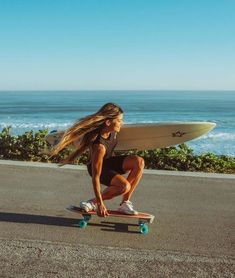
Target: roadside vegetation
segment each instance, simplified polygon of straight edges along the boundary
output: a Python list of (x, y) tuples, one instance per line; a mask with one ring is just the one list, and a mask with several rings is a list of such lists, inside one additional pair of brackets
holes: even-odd
[[(186, 143), (180, 145), (167, 148), (144, 151), (128, 151), (118, 152), (118, 154), (134, 154), (142, 156), (145, 160), (145, 168), (150, 169), (181, 171), (185, 171), (219, 173), (235, 174), (235, 157), (223, 155), (216, 155), (212, 153), (207, 153), (199, 155), (194, 154), (193, 149), (189, 148)], [(11, 135), (11, 126), (3, 129), (0, 135), (0, 159), (11, 160), (47, 162), (50, 163), (60, 163), (67, 157), (71, 150), (67, 149), (62, 152), (58, 155), (52, 158), (50, 158), (46, 150), (48, 150), (49, 146), (44, 137), (48, 134), (48, 130), (40, 130), (37, 132), (30, 131), (18, 136)], [(77, 158), (74, 162), (74, 164), (86, 164), (88, 160), (88, 154), (84, 153), (83, 155)]]

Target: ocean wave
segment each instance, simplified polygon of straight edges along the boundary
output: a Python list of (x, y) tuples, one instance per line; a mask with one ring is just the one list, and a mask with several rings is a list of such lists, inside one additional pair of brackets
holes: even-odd
[(217, 133), (209, 133), (201, 137), (201, 139), (216, 140), (235, 140), (235, 133), (221, 132)]
[(0, 126), (1, 129), (11, 126), (12, 129), (18, 129), (16, 130), (23, 129), (34, 129), (32, 130), (39, 129), (56, 129), (54, 128), (60, 129), (64, 129), (72, 125), (70, 124), (72, 123), (1, 123)]

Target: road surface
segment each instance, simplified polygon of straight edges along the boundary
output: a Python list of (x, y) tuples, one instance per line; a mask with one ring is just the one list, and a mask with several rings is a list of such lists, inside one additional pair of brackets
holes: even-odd
[[(227, 175), (183, 173), (176, 173), (164, 171), (152, 171), (146, 170), (132, 200), (137, 210), (151, 213), (155, 215), (155, 221), (150, 227), (150, 232), (146, 236), (139, 233), (136, 221), (122, 218), (105, 218), (93, 217), (86, 230), (77, 227), (78, 219), (80, 215), (70, 212), (65, 209), (70, 204), (78, 205), (81, 200), (85, 200), (93, 196), (91, 180), (84, 167), (71, 166), (63, 168), (52, 165), (33, 163), (18, 163), (6, 161), (0, 161), (0, 277), (79, 277), (79, 275), (91, 278), (94, 274), (98, 277), (142, 277), (144, 271), (147, 277), (234, 277), (234, 235), (235, 221), (234, 217), (235, 207), (235, 175)], [(115, 209), (120, 202), (120, 197), (106, 203), (108, 208)]]

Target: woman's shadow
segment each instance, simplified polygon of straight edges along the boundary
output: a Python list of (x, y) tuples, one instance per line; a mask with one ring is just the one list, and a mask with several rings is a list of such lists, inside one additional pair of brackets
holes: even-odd
[[(19, 213), (4, 212), (0, 212), (0, 221), (3, 222), (21, 223), (26, 224), (32, 224), (51, 225), (55, 226), (72, 227), (78, 227), (79, 229), (79, 218), (70, 218), (55, 216), (38, 215)], [(101, 227), (101, 230), (110, 232), (139, 233), (136, 231), (129, 231), (128, 226), (139, 226), (136, 224), (130, 224), (117, 222), (103, 221), (104, 218), (100, 218), (103, 220), (99, 222), (101, 223), (95, 223), (89, 222), (87, 226)]]

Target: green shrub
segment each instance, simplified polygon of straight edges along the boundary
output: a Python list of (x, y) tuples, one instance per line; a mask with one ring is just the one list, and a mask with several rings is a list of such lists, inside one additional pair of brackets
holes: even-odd
[[(152, 169), (180, 171), (192, 171), (226, 173), (235, 173), (235, 158), (230, 156), (221, 155), (221, 156), (211, 153), (207, 153), (200, 155), (195, 155), (192, 149), (185, 144), (180, 145), (167, 148), (144, 151), (137, 151), (133, 150), (120, 152), (117, 154), (139, 155), (145, 159), (145, 168)], [(16, 136), (11, 136), (11, 126), (3, 129), (0, 135), (0, 159), (49, 162), (59, 163), (65, 159), (72, 150), (67, 149), (63, 151), (58, 155), (52, 158), (49, 157), (48, 152), (49, 144), (45, 141), (45, 137), (48, 133), (48, 130), (40, 130), (34, 133), (33, 131), (26, 132), (22, 135)], [(88, 153), (85, 153), (75, 160), (74, 164), (86, 164), (88, 161)]]
[(8, 128), (4, 128), (0, 134), (0, 159), (5, 159), (18, 160), (29, 161), (54, 162), (58, 162), (65, 157), (69, 153), (69, 149), (62, 152), (57, 156), (49, 160), (49, 155), (43, 150), (48, 150), (49, 144), (45, 141), (45, 137), (48, 133), (48, 130), (40, 130), (35, 133), (32, 131), (26, 132), (22, 135), (15, 136), (11, 136), (11, 127), (6, 127)]
[(145, 160), (145, 168), (152, 169), (166, 170), (183, 171), (190, 171), (195, 172), (195, 171), (216, 173), (235, 173), (235, 158), (230, 156), (222, 156), (216, 155), (212, 153), (208, 153), (199, 155), (194, 155), (193, 150), (185, 144), (180, 145), (162, 149), (151, 150), (147, 151), (133, 151), (125, 152), (125, 154), (133, 154), (142, 156)]

